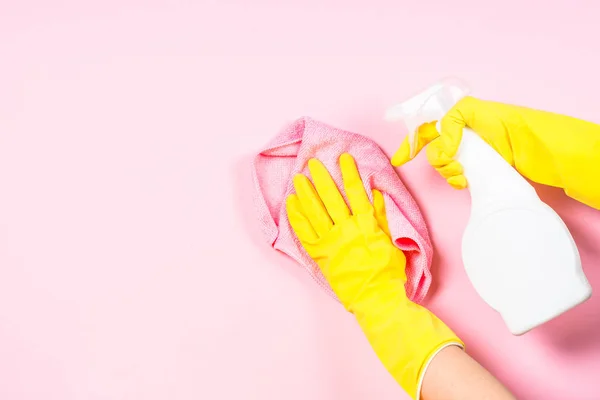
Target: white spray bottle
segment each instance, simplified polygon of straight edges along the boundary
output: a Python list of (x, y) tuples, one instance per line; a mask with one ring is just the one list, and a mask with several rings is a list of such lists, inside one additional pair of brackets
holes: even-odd
[[(567, 227), (558, 215), (547, 205), (540, 200), (532, 186), (491, 147), (469, 128), (465, 128), (456, 158), (463, 166), (471, 197), (471, 214), (463, 236), (462, 247), (463, 263), (468, 276), (479, 295), (493, 308), (500, 313), (512, 335), (520, 335), (554, 318), (588, 299), (591, 295), (591, 287), (583, 272), (577, 247)], [(463, 83), (455, 79), (446, 79), (405, 102), (390, 108), (386, 116), (387, 120), (402, 119), (409, 129), (412, 157), (415, 151), (417, 130), (423, 123), (438, 121), (438, 132), (440, 119), (469, 91)]]

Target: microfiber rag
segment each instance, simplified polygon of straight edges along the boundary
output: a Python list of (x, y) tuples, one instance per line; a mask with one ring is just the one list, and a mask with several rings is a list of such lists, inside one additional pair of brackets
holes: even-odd
[(310, 118), (300, 118), (283, 130), (254, 158), (253, 173), (255, 192), (254, 199), (263, 233), (271, 246), (291, 257), (307, 270), (317, 283), (331, 295), (335, 295), (315, 262), (308, 256), (295, 235), (288, 220), (285, 204), (286, 197), (294, 191), (292, 177), (300, 172), (310, 178), (307, 164), (310, 158), (317, 158), (325, 165), (346, 200), (338, 160), (341, 154), (346, 152), (354, 156), (361, 178), (372, 202), (372, 189), (377, 189), (383, 194), (390, 231), (395, 245), (405, 252), (407, 263), (406, 271), (407, 279), (405, 287), (409, 299), (420, 304), (427, 293), (432, 279), (430, 271), (432, 255), (432, 248), (426, 226), (419, 208), (383, 152), (373, 141), (363, 136), (335, 128)]

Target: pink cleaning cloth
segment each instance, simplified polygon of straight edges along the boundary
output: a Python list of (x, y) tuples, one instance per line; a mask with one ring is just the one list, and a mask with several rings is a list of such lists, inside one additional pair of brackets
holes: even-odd
[(425, 223), (417, 205), (381, 149), (371, 140), (360, 135), (334, 128), (309, 118), (301, 118), (287, 127), (266, 146), (254, 159), (253, 172), (255, 187), (255, 201), (261, 226), (267, 240), (274, 249), (279, 250), (296, 260), (330, 295), (336, 297), (316, 263), (306, 253), (289, 224), (285, 206), (285, 198), (294, 191), (292, 177), (300, 172), (310, 178), (307, 164), (310, 158), (318, 158), (325, 166), (345, 197), (338, 159), (340, 155), (346, 152), (354, 156), (361, 178), (372, 202), (372, 189), (377, 189), (383, 193), (390, 231), (395, 245), (404, 251), (407, 259), (407, 281), (405, 286), (409, 299), (420, 304), (430, 287), (431, 279), (430, 267), (432, 256), (432, 248)]

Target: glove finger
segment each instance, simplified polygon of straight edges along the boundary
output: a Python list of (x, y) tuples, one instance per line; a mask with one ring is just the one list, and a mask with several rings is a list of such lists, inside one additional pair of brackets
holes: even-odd
[(392, 165), (397, 166), (401, 166), (407, 162), (411, 160), (410, 153), (410, 147), (409, 138), (407, 135), (402, 142), (400, 146), (391, 159)]
[(467, 188), (468, 184), (468, 183), (465, 176), (463, 175), (459, 175), (448, 178), (447, 181), (453, 188), (458, 189), (463, 189)]
[(324, 165), (318, 159), (310, 159), (308, 165), (315, 188), (318, 194), (325, 206), (329, 215), (334, 223), (339, 223), (350, 217), (350, 212), (343, 198), (331, 176)]
[(457, 153), (462, 137), (463, 129), (466, 125), (464, 117), (460, 110), (461, 102), (460, 100), (442, 119), (440, 122), (441, 129), (438, 146), (448, 157), (453, 158)]
[(447, 154), (446, 144), (441, 136), (430, 143), (426, 150), (428, 161), (434, 168), (438, 169), (444, 167), (448, 165), (454, 161), (452, 157)]
[(353, 214), (355, 215), (361, 213), (373, 213), (373, 207), (368, 197), (354, 160), (350, 154), (345, 153), (340, 156), (340, 164), (345, 191)]
[(286, 209), (289, 221), (298, 238), (303, 245), (306, 243), (314, 243), (314, 241), (318, 240), (318, 236), (307, 217), (303, 214), (302, 206), (297, 196), (293, 194), (287, 197), (286, 202)]
[(457, 161), (456, 160), (452, 160), (451, 162), (444, 166), (442, 166), (435, 169), (440, 173), (440, 175), (446, 179), (463, 174), (463, 168), (461, 164)]
[(463, 189), (467, 187), (467, 181), (463, 174), (463, 169), (462, 165), (451, 157), (447, 155), (444, 143), (440, 140), (441, 136), (429, 145), (426, 151), (429, 163), (445, 178), (450, 185), (457, 189)]
[[(430, 123), (426, 123), (420, 126), (415, 134), (416, 136), (414, 140), (415, 152), (415, 156), (428, 144), (439, 136), (435, 126), (435, 121)], [(407, 135), (392, 158), (391, 163), (395, 166), (400, 166), (411, 160), (411, 150), (410, 135)]]
[(389, 229), (385, 207), (385, 201), (383, 195), (380, 191), (375, 189), (372, 193), (373, 193), (373, 205), (375, 212), (375, 216), (379, 226), (386, 234), (387, 236), (391, 238), (391, 234)]
[(333, 227), (333, 223), (324, 205), (314, 187), (308, 178), (301, 174), (297, 174), (293, 180), (295, 190), (303, 211), (303, 213), (308, 219), (319, 237), (323, 237)]

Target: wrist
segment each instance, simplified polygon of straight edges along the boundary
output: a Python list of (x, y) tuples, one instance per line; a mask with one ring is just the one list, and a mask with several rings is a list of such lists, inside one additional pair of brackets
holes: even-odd
[(421, 306), (414, 303), (397, 293), (385, 293), (380, 296), (374, 296), (354, 305), (353, 311), (362, 329), (382, 363), (399, 384), (414, 398), (418, 398), (424, 375), (430, 363), (441, 350), (452, 345), (463, 347), (462, 341), (440, 320), (433, 313)]
[(454, 348), (453, 352), (454, 351), (464, 351), (464, 343), (457, 338), (456, 341), (452, 340), (444, 343), (438, 346), (427, 359), (421, 369), (419, 375), (417, 387), (415, 396), (415, 400), (420, 400), (422, 397), (423, 388), (426, 376), (430, 366), (437, 356), (444, 351), (449, 348)]

